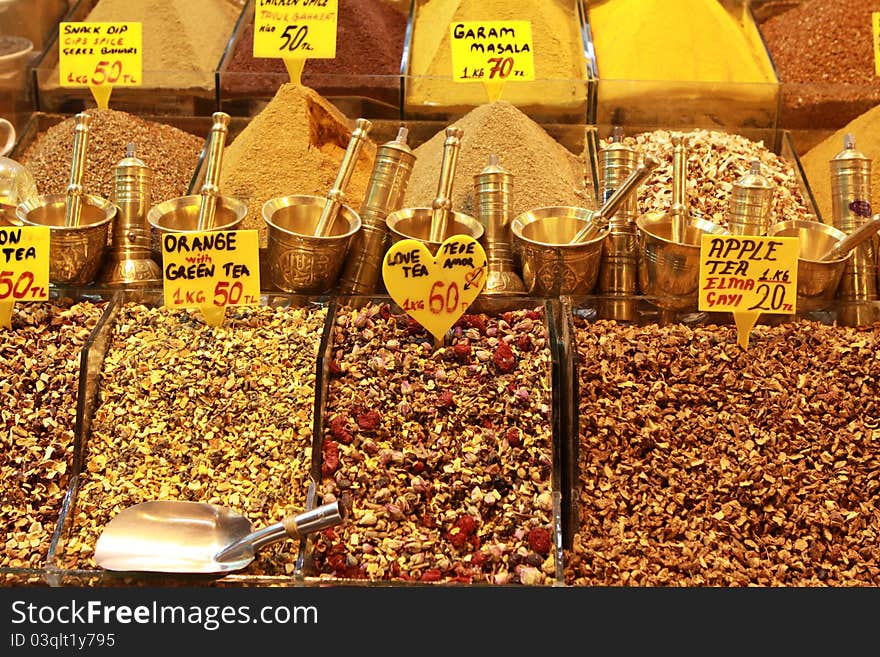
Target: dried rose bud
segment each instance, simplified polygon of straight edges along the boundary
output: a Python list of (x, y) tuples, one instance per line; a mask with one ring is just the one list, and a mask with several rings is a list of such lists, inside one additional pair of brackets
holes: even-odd
[(454, 404), (453, 395), (452, 391), (446, 390), (439, 394), (435, 403), (438, 408), (449, 408)]

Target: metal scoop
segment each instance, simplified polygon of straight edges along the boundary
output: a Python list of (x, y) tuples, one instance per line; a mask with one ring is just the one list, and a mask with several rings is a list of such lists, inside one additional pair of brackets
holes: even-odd
[(348, 513), (338, 500), (301, 513), (288, 515), (280, 522), (255, 531), (250, 521), (236, 511), (215, 504), (184, 501), (165, 500), (140, 503), (124, 509), (107, 524), (96, 544), (95, 561), (102, 568), (115, 571), (180, 573), (222, 573), (242, 569), (251, 563), (257, 550), (286, 538), (301, 539), (310, 533), (340, 524)]

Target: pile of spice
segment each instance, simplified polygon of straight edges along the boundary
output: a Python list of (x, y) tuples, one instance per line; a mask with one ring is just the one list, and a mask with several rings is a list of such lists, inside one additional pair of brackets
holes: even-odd
[[(70, 568), (94, 568), (93, 553), (98, 536), (112, 517), (124, 508), (144, 501), (168, 499), (214, 503), (239, 511), (258, 528), (280, 521), (285, 515), (304, 510), (310, 476), (316, 359), (326, 314), (324, 307), (238, 307), (229, 310), (222, 327), (208, 327), (196, 311), (183, 311), (128, 303), (119, 310), (99, 377), (99, 399), (88, 439), (88, 451), (70, 535), (63, 548), (63, 561)], [(298, 546), (288, 541), (260, 550), (248, 572), (252, 574), (287, 575), (294, 571)]]
[(73, 465), (74, 437), (81, 351), (97, 323), (106, 304), (102, 302), (58, 299), (47, 302), (20, 303), (14, 306), (10, 329), (4, 329), (0, 347), (0, 422), (4, 428), (0, 436), (0, 524), (3, 528), (3, 537), (0, 541), (0, 568), (36, 568), (45, 565), (51, 539), (57, 525), (63, 499), (67, 492)]
[[(241, 199), (248, 204), (248, 213), (238, 228), (259, 230), (261, 246), (267, 246), (267, 226), (262, 216), (262, 204), (273, 198), (291, 195), (312, 195), (324, 198), (332, 189), (351, 136), (354, 123), (315, 91), (307, 87), (287, 83), (281, 86), (270, 102), (242, 131), (225, 150), (219, 185), (224, 194)], [(346, 191), (346, 204), (358, 211), (361, 205), (368, 185), (376, 149), (373, 140), (368, 140), (363, 147)]]
[(588, 14), (600, 78), (613, 80), (693, 81), (763, 83), (776, 81), (771, 64), (755, 26), (730, 12), (718, 0), (601, 0), (590, 3)]
[[(554, 206), (596, 207), (592, 185), (588, 188), (585, 163), (553, 138), (537, 123), (506, 100), (476, 107), (452, 125), (463, 130), (452, 193), (453, 209), (475, 217), (477, 206), (473, 186), (474, 177), (486, 167), (491, 154), (498, 155), (502, 166), (513, 175), (512, 210), (514, 216), (539, 207)], [(436, 196), (445, 138), (445, 128), (414, 150), (417, 158), (408, 184), (404, 207), (430, 207)]]
[[(336, 59), (308, 59), (302, 73), (301, 83), (325, 95), (349, 94), (397, 101), (400, 87), (399, 76), (407, 20), (408, 2), (406, 11), (396, 7), (385, 0), (339, 0)], [(254, 20), (252, 15), (242, 29), (229, 63), (225, 68), (221, 81), (222, 93), (240, 95), (274, 95), (280, 85), (290, 80), (282, 59), (276, 58), (254, 58), (253, 53)], [(370, 43), (378, 47), (365, 47)]]
[[(148, 88), (183, 89), (215, 89), (215, 73), (243, 5), (240, 0), (99, 0), (84, 20), (90, 22), (140, 22), (142, 26), (143, 61), (142, 66), (143, 79), (142, 86)], [(50, 76), (51, 85), (57, 85), (58, 74)]]
[(457, 109), (474, 107), (486, 102), (487, 94), (481, 83), (454, 83), (450, 43), (450, 24), (461, 21), (529, 21), (531, 25), (535, 81), (505, 83), (502, 98), (520, 107), (555, 108), (578, 108), (586, 102), (586, 63), (578, 16), (577, 2), (570, 0), (524, 0), (515, 4), (502, 0), (427, 0), (416, 5), (413, 16), (412, 46), (409, 55), (410, 64), (405, 85), (407, 107), (428, 109), (443, 108)]
[[(204, 144), (202, 138), (166, 124), (145, 120), (125, 112), (109, 109), (89, 109), (91, 119), (87, 156), (82, 184), (86, 192), (111, 200), (114, 190), (114, 166), (125, 157), (127, 143), (135, 143), (137, 150), (137, 156), (152, 169), (152, 198), (155, 203), (186, 195)], [(38, 134), (22, 155), (21, 161), (33, 175), (40, 194), (64, 194), (69, 183), (73, 150), (75, 118), (70, 117)]]
[(748, 350), (739, 347), (733, 326), (626, 326), (603, 320), (588, 324), (575, 317), (580, 422), (577, 501), (579, 526), (565, 560), (565, 583), (588, 586), (880, 586), (880, 404), (874, 392), (880, 382), (880, 324), (852, 329), (806, 321), (753, 329)]
[(728, 9), (717, 0), (600, 0), (589, 3), (588, 16), (599, 76), (598, 95), (600, 120), (647, 125), (668, 124), (670, 118), (685, 114), (714, 116), (724, 126), (754, 125), (758, 115), (763, 124), (772, 125), (775, 118), (777, 99), (777, 79), (757, 27), (743, 7)]
[(761, 30), (779, 73), (782, 84), (782, 104), (780, 120), (787, 128), (820, 129), (837, 129), (880, 102), (880, 78), (876, 77), (872, 13), (880, 11), (880, 0), (805, 0), (796, 6), (763, 22)]
[(553, 472), (551, 350), (543, 307), (518, 309), (498, 315), (466, 314), (456, 324), (446, 346), (434, 349), (432, 337), (406, 315), (393, 313), (388, 304), (370, 303), (361, 308), (340, 308), (333, 327), (331, 372), (323, 430), (321, 495), (325, 503), (338, 498), (353, 511), (346, 523), (316, 536), (311, 562), (319, 577), (406, 581), (541, 585), (555, 582), (552, 476)]
[(843, 150), (845, 134), (850, 133), (855, 137), (856, 149), (872, 160), (871, 175), (871, 198), (874, 203), (880, 201), (880, 105), (854, 119), (846, 125), (814, 146), (801, 157), (801, 162), (822, 219), (826, 223), (831, 224), (833, 217), (830, 161)]
[[(798, 219), (817, 220), (815, 213), (802, 194), (800, 176), (790, 162), (765, 147), (761, 141), (753, 141), (741, 135), (722, 131), (701, 129), (677, 133), (664, 130), (657, 130), (624, 137), (622, 142), (637, 150), (640, 154), (653, 156), (661, 162), (637, 192), (639, 212), (667, 212), (672, 204), (672, 134), (682, 134), (687, 149), (686, 180), (687, 194), (690, 214), (727, 227), (727, 208), (733, 184), (749, 171), (751, 162), (757, 159), (761, 164), (761, 173), (775, 188), (772, 207), (773, 217), (770, 223)], [(610, 144), (610, 139), (603, 139), (601, 145), (604, 149)]]

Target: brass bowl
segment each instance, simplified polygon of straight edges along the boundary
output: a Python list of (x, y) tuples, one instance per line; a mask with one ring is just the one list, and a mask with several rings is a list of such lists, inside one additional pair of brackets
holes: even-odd
[[(202, 195), (190, 195), (170, 199), (152, 206), (147, 215), (147, 220), (158, 239), (154, 239), (151, 248), (153, 258), (162, 263), (162, 239), (166, 233), (198, 232), (198, 220), (202, 199)], [(215, 197), (217, 201), (213, 225), (209, 230), (214, 231), (235, 230), (247, 214), (247, 204), (239, 199), (223, 195)]]
[(573, 244), (569, 243), (588, 220), (596, 213), (591, 210), (568, 206), (550, 206), (527, 211), (515, 217), (511, 223), (512, 249), (521, 268), (523, 280), (527, 294), (541, 296), (584, 295), (592, 293), (597, 283), (600, 268), (603, 245), (610, 231), (606, 229), (593, 239)]
[(50, 283), (58, 285), (85, 286), (93, 282), (102, 264), (111, 224), (118, 210), (115, 204), (99, 196), (83, 194), (79, 226), (65, 226), (65, 217), (67, 206), (67, 194), (54, 194), (34, 197), (17, 205), (16, 218), (22, 225), (50, 227), (50, 258), (49, 275)]
[(343, 204), (327, 235), (318, 237), (314, 233), (328, 199), (309, 195), (293, 195), (269, 199), (262, 207), (262, 216), (268, 227), (267, 263), (272, 283), (279, 289), (288, 292), (308, 294), (324, 294), (335, 287), (353, 237), (361, 229), (361, 218), (355, 210)]
[(832, 226), (818, 221), (800, 220), (789, 220), (774, 224), (768, 231), (768, 235), (782, 237), (799, 237), (798, 279), (797, 290), (797, 310), (807, 312), (822, 310), (834, 302), (838, 286), (852, 251), (842, 258), (828, 261), (817, 260), (839, 241), (847, 237), (844, 232)]
[(673, 242), (672, 237), (673, 215), (665, 212), (651, 212), (642, 215), (636, 219), (637, 243), (638, 281), (642, 294), (651, 298), (651, 302), (659, 307), (671, 310), (697, 309), (698, 303), (701, 240), (704, 234), (723, 235), (730, 234), (726, 228), (704, 219), (692, 217), (687, 218), (682, 242)]
[[(433, 212), (431, 208), (406, 208), (390, 213), (386, 218), (386, 224), (392, 245), (404, 239), (414, 239), (424, 244), (429, 250), (431, 254), (435, 256), (443, 240), (439, 242), (429, 240)], [(466, 214), (458, 212), (451, 212), (449, 226), (447, 230), (447, 237), (455, 235), (468, 235), (478, 241), (483, 236), (484, 228), (482, 224), (474, 218)]]

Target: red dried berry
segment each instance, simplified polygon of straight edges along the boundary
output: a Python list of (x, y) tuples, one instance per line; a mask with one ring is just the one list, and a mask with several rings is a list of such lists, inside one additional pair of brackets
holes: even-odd
[(493, 361), (498, 369), (503, 373), (509, 373), (515, 368), (516, 360), (511, 348), (507, 344), (502, 342), (497, 346), (493, 355)]
[(379, 412), (375, 410), (372, 410), (367, 412), (357, 414), (356, 421), (359, 428), (364, 431), (370, 431), (375, 429), (380, 423), (382, 418)]
[(526, 311), (525, 317), (528, 319), (533, 320), (537, 320), (541, 318), (542, 317), (541, 313), (537, 311), (532, 310), (527, 312)]
[(472, 563), (477, 566), (481, 566), (486, 560), (486, 556), (484, 552), (478, 551), (473, 554), (471, 560)]
[(486, 331), (486, 318), (484, 315), (476, 314), (467, 314), (462, 316), (461, 323), (467, 328), (474, 328), (484, 335)]
[(522, 439), (520, 434), (520, 430), (514, 427), (512, 427), (507, 430), (506, 437), (508, 444), (512, 447), (520, 447), (522, 444)]
[(551, 545), (550, 533), (545, 528), (533, 528), (528, 535), (528, 542), (531, 549), (540, 554), (545, 555), (549, 553)]
[(420, 579), (425, 582), (434, 582), (442, 580), (442, 574), (440, 570), (435, 568), (425, 570)]
[(413, 464), (412, 468), (412, 472), (415, 474), (419, 474), (420, 473), (424, 470), (425, 466), (423, 462), (422, 461), (418, 461)]
[(466, 361), (470, 358), (471, 352), (471, 347), (469, 342), (459, 342), (452, 347), (453, 354), (456, 359), (460, 361)]
[(456, 548), (462, 548), (467, 542), (467, 533), (456, 526), (451, 529), (447, 534), (447, 538), (452, 545)]
[(333, 474), (339, 466), (339, 449), (335, 442), (331, 440), (325, 440), (322, 449), (322, 475), (327, 477)]
[(476, 528), (476, 522), (474, 518), (469, 515), (465, 515), (458, 519), (456, 526), (460, 528), (464, 533), (468, 535), (474, 532)]
[(347, 421), (345, 417), (340, 415), (336, 415), (329, 421), (329, 430), (333, 437), (338, 439), (342, 434), (346, 432), (347, 425)]
[(343, 370), (336, 359), (331, 359), (329, 365), (329, 372), (331, 376), (336, 376), (342, 374)]
[(386, 304), (382, 304), (379, 310), (379, 316), (384, 320), (388, 320), (392, 315), (389, 304), (385, 303)]
[(516, 341), (517, 346), (520, 351), (528, 353), (532, 351), (534, 347), (532, 340), (530, 335), (526, 334), (518, 337)]
[(433, 517), (427, 514), (423, 514), (420, 519), (422, 526), (427, 527), (425, 528), (431, 529), (436, 526)]

